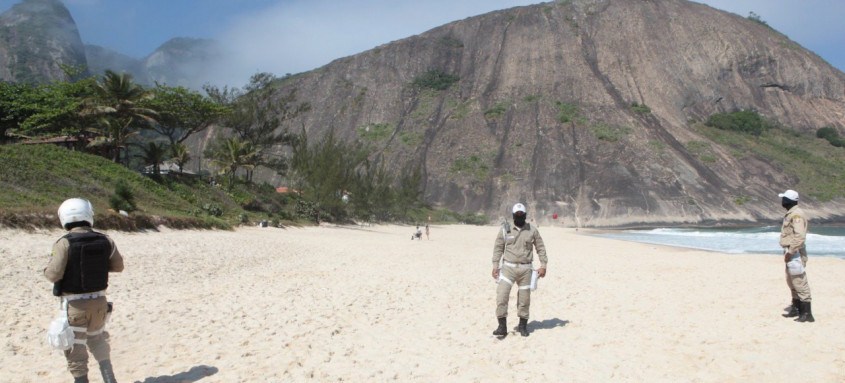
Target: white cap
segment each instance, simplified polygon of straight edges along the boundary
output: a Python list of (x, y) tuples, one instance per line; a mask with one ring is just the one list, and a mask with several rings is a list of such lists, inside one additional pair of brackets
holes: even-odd
[(793, 201), (797, 201), (799, 200), (799, 196), (798, 192), (795, 191), (790, 189), (791, 190), (787, 190), (784, 192), (777, 195), (782, 198), (784, 197)]
[(525, 207), (522, 203), (518, 203), (513, 206), (512, 213), (514, 213), (521, 212), (526, 213), (527, 211)]

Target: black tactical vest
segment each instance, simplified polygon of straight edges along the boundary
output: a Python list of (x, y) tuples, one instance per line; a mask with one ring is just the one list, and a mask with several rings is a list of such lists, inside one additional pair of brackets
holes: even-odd
[(109, 262), (112, 251), (111, 244), (105, 235), (95, 232), (88, 232), (84, 233), (70, 233), (63, 237), (69, 240), (68, 259), (65, 271), (61, 282), (61, 291), (65, 293), (76, 294), (106, 290), (108, 283)]

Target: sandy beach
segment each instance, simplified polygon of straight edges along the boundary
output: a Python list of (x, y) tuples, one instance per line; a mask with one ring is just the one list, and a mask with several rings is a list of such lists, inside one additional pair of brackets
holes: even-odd
[[(383, 381), (458, 382), (843, 382), (845, 375), (845, 260), (810, 256), (808, 271), (816, 323), (802, 324), (779, 316), (790, 300), (780, 256), (723, 254), (595, 238), (565, 228), (539, 227), (549, 253), (548, 273), (532, 296), (529, 338), (513, 333), (501, 341), (494, 337), (495, 284), (490, 275), (490, 262), (497, 226), (432, 226), (431, 240), (411, 241), (412, 226), (276, 228), (244, 228), (233, 231), (171, 231), (144, 233), (109, 232), (125, 257), (125, 272), (110, 277), (109, 299), (116, 307), (109, 326), (114, 368), (119, 382), (379, 382)], [(28, 232), (0, 229), (0, 254), (2, 346), (0, 350), (0, 382), (71, 382), (63, 356), (50, 350), (44, 340), (46, 328), (59, 306), (41, 272), (61, 231)], [(509, 328), (516, 326), (515, 289), (509, 311)], [(92, 358), (91, 382), (102, 381)]]

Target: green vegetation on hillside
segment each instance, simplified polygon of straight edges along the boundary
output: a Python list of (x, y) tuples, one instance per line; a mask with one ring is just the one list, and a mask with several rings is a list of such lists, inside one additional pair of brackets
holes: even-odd
[(488, 178), (492, 166), (489, 163), (491, 159), (486, 159), (481, 156), (473, 154), (465, 157), (459, 157), (453, 161), (448, 172), (454, 176), (461, 176), (468, 177), (471, 183), (477, 183), (482, 182)]
[(712, 163), (716, 162), (716, 157), (709, 143), (702, 141), (698, 141), (694, 140), (686, 143), (686, 147), (689, 152), (693, 155), (699, 158), (702, 162), (707, 163)]
[(830, 145), (810, 135), (801, 134), (786, 128), (774, 126), (756, 135), (746, 131), (724, 130), (702, 124), (696, 124), (695, 128), (702, 134), (721, 146), (734, 149), (730, 151), (741, 160), (745, 156), (754, 156), (774, 165), (798, 181), (796, 185), (789, 186), (815, 199), (825, 201), (839, 197), (845, 197), (845, 154), (842, 149)]
[(471, 108), (472, 100), (464, 100), (464, 101), (448, 98), (446, 102), (447, 106), (451, 111), (449, 117), (450, 119), (457, 120), (462, 120), (468, 116)]
[(558, 109), (557, 120), (561, 123), (568, 123), (573, 122), (584, 123), (585, 121), (584, 117), (580, 114), (580, 110), (578, 106), (573, 104), (557, 101), (555, 104)]
[(630, 110), (635, 113), (640, 114), (651, 114), (651, 108), (644, 104), (640, 104), (636, 102), (632, 102), (630, 106)]
[(311, 219), (318, 222), (324, 220), (342, 222), (352, 218), (361, 221), (416, 221), (429, 210), (424, 204), (422, 198), (422, 173), (419, 167), (405, 169), (396, 176), (388, 172), (384, 160), (372, 161), (361, 143), (348, 143), (338, 140), (331, 131), (323, 138), (311, 143), (303, 132), (293, 147), (294, 154), (291, 163), (292, 175), (295, 187), (302, 193), (302, 201), (310, 208), (304, 213)]
[(488, 119), (496, 119), (504, 115), (507, 110), (507, 106), (502, 102), (497, 102), (494, 106), (484, 112), (484, 117)]
[(590, 130), (596, 138), (602, 141), (613, 142), (618, 141), (629, 134), (632, 130), (629, 128), (624, 126), (612, 125), (604, 123), (598, 123), (591, 126)]
[(765, 21), (764, 21), (760, 15), (752, 11), (750, 11), (747, 17), (747, 19), (752, 21), (769, 28), (772, 29), (772, 27)]
[[(231, 224), (225, 220), (244, 212), (220, 191), (198, 182), (188, 181), (184, 183), (160, 184), (151, 179), (101, 157), (86, 154), (49, 145), (2, 145), (0, 149), (0, 186), (5, 190), (0, 195), (0, 208), (6, 215), (20, 214), (51, 217), (55, 219), (56, 209), (63, 200), (73, 197), (83, 197), (91, 201), (99, 218), (108, 216), (107, 210), (111, 204), (110, 200), (114, 194), (130, 192), (133, 196), (138, 213), (145, 216), (158, 216), (183, 221), (182, 226), (227, 228)], [(226, 214), (219, 218), (200, 214), (200, 207), (204, 203), (217, 204), (225, 207)], [(58, 221), (51, 222), (48, 217), (46, 222), (29, 222), (36, 226), (58, 227)], [(170, 222), (165, 219), (161, 223), (166, 224)]]
[[(204, 177), (174, 174), (164, 177), (147, 177), (103, 158), (50, 145), (0, 145), (0, 186), (6, 191), (0, 194), (0, 225), (18, 227), (57, 227), (56, 210), (63, 200), (73, 197), (82, 197), (91, 200), (97, 213), (96, 226), (103, 229), (154, 229), (159, 225), (181, 228), (229, 228), (239, 224), (267, 221), (273, 225), (313, 223), (323, 221), (344, 222), (348, 220), (420, 222), (423, 217), (434, 212), (422, 203), (420, 169), (409, 169), (396, 179), (381, 166), (376, 166), (366, 161), (366, 154), (355, 147), (338, 141), (331, 135), (313, 145), (302, 139), (297, 146), (293, 174), (297, 180), (295, 192), (284, 194), (277, 193), (273, 186), (257, 185), (237, 179)], [(130, 218), (123, 217), (108, 209), (129, 211)], [(341, 197), (344, 193), (349, 197), (345, 202)]]
[(824, 127), (817, 130), (816, 137), (825, 139), (832, 145), (838, 147), (845, 147), (845, 139), (842, 139), (836, 129), (831, 127)]
[(750, 134), (755, 136), (759, 136), (764, 132), (776, 126), (776, 124), (765, 119), (756, 112), (749, 110), (743, 110), (729, 113), (717, 113), (710, 116), (705, 124), (722, 130), (733, 131)]
[(459, 39), (453, 36), (449, 35), (445, 36), (444, 36), (439, 39), (439, 43), (450, 48), (463, 48), (464, 46), (463, 42)]
[(452, 86), (455, 83), (459, 81), (459, 77), (440, 70), (430, 70), (414, 78), (412, 86), (419, 89), (431, 89), (439, 91), (445, 90)]
[[(69, 150), (47, 144), (0, 146), (0, 185), (10, 192), (0, 195), (0, 225), (55, 227), (54, 209), (65, 199), (75, 196), (91, 199), (98, 211), (98, 227), (128, 229), (153, 228), (161, 224), (174, 227), (223, 227), (265, 220), (274, 225), (283, 222), (415, 221), (434, 212), (423, 203), (421, 168), (401, 169), (394, 174), (387, 171), (384, 160), (370, 152), (370, 146), (357, 142), (348, 144), (335, 139), (333, 133), (323, 138), (289, 134), (283, 123), (310, 110), (310, 104), (297, 102), (296, 89), (281, 91), (274, 75), (257, 73), (243, 89), (206, 87), (207, 97), (183, 88), (160, 86), (148, 90), (134, 83), (131, 76), (108, 71), (101, 77), (36, 86), (0, 83), (0, 144), (25, 138), (59, 138), (76, 150)], [(196, 175), (177, 172), (163, 175), (158, 171), (166, 160), (183, 167), (192, 156), (183, 140), (213, 124), (224, 125), (229, 133), (213, 137), (204, 154), (214, 172)], [(423, 87), (420, 110), (432, 111), (439, 92), (458, 78), (431, 71), (417, 83)], [(260, 165), (291, 181), (290, 193), (280, 194), (271, 186), (252, 183), (252, 174)], [(380, 141), (389, 137), (395, 128), (388, 124), (370, 124), (358, 130), (363, 141)], [(403, 132), (399, 139), (406, 145), (419, 145), (424, 133)], [(286, 147), (285, 154), (270, 156), (270, 149)], [(129, 219), (107, 209), (129, 211)]]
[(390, 124), (382, 123), (372, 123), (362, 126), (357, 129), (357, 133), (359, 137), (367, 141), (376, 141), (374, 142), (382, 141), (390, 137), (393, 132), (393, 129)]
[(400, 141), (404, 144), (410, 147), (416, 147), (423, 142), (424, 138), (424, 133), (420, 132), (415, 132), (403, 131), (400, 135)]

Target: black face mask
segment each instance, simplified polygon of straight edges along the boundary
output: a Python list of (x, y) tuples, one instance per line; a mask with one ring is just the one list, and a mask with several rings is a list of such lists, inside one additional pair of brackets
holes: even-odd
[(782, 206), (786, 209), (788, 210), (793, 207), (797, 205), (797, 201), (794, 201), (789, 199), (785, 197), (782, 197)]
[(527, 216), (527, 214), (522, 214), (518, 215), (513, 213), (513, 217), (514, 225), (521, 228), (525, 225)]

